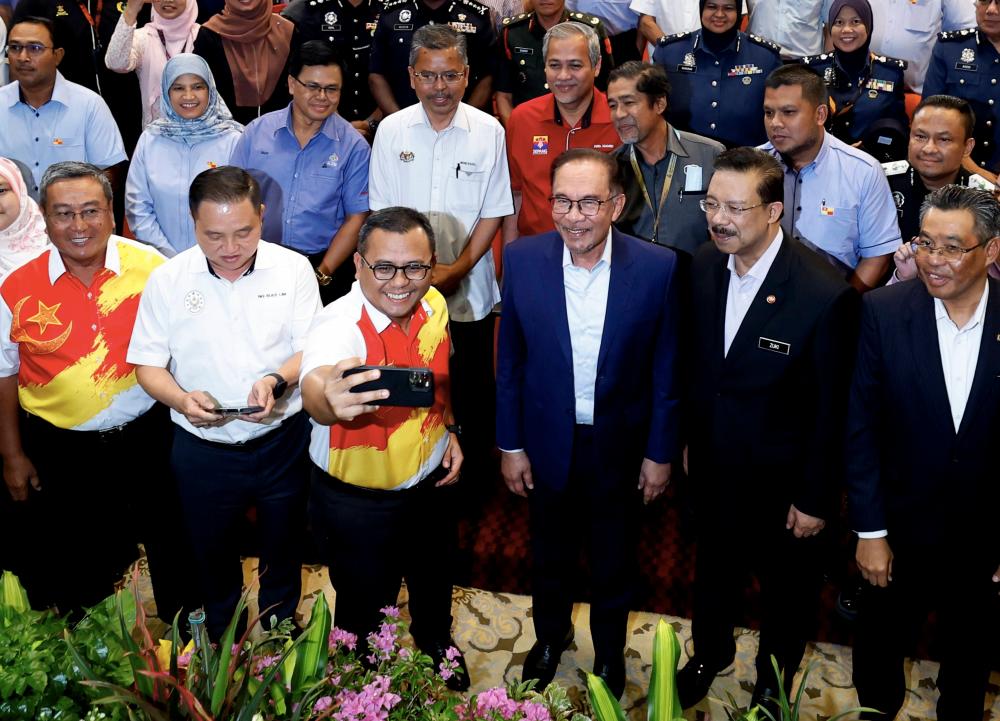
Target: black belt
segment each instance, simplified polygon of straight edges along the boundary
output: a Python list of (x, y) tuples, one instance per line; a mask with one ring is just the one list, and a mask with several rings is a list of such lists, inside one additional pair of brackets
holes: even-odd
[(440, 465), (414, 485), (401, 490), (371, 488), (355, 485), (347, 482), (326, 472), (312, 463), (313, 477), (339, 492), (345, 493), (359, 497), (376, 498), (383, 498), (388, 496), (397, 497), (416, 491), (425, 489), (447, 476), (450, 470)]

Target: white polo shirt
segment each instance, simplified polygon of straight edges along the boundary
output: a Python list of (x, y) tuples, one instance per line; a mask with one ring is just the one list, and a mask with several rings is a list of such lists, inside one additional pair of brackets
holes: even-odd
[[(321, 308), (315, 276), (306, 258), (292, 250), (261, 240), (253, 267), (233, 283), (210, 272), (206, 257), (197, 245), (175, 256), (152, 273), (142, 297), (128, 353), (129, 363), (167, 368), (184, 391), (206, 390), (222, 405), (244, 406), (254, 382), (270, 372), (274, 372), (290, 357), (303, 349), (312, 318)], [(195, 428), (181, 413), (171, 410), (172, 420), (182, 428), (203, 439), (227, 443), (240, 443), (265, 434), (302, 408), (301, 398), (297, 387), (280, 399), (271, 417), (262, 425), (234, 418), (218, 426)]]
[[(436, 236), (436, 256), (439, 263), (450, 264), (460, 255), (480, 218), (498, 218), (514, 213), (503, 127), (495, 118), (464, 103), (459, 105), (450, 125), (440, 132), (433, 130), (421, 104), (417, 103), (387, 117), (380, 125), (374, 141), (369, 176), (370, 207), (372, 211), (392, 206), (407, 206), (427, 214)], [(461, 322), (477, 321), (487, 316), (500, 298), (492, 252), (487, 252), (464, 278), (457, 291), (447, 298), (450, 319)]]

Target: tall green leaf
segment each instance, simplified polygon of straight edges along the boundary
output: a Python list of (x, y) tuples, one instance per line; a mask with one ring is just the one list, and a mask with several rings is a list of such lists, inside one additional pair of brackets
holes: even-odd
[(309, 682), (316, 680), (324, 675), (329, 656), (329, 637), (331, 626), (331, 618), (324, 594), (319, 593), (312, 609), (309, 623), (302, 635), (303, 639), (296, 653), (296, 660), (290, 687), (293, 694)]
[(673, 721), (682, 717), (683, 712), (676, 687), (676, 674), (680, 653), (680, 645), (672, 625), (660, 618), (658, 622), (653, 643), (652, 668), (648, 697), (647, 716), (648, 721)]
[(594, 713), (595, 721), (627, 721), (626, 717), (617, 700), (612, 694), (604, 680), (600, 677), (591, 673), (587, 673), (587, 684), (591, 706)]
[[(236, 610), (227, 627), (220, 642), (217, 660), (217, 666), (214, 670), (214, 682), (211, 694), (211, 702), (210, 707), (212, 716), (218, 715), (226, 699), (232, 672), (230, 668), (230, 662), (233, 657), (233, 647), (236, 637), (236, 630), (246, 606), (246, 594), (239, 599)], [(212, 674), (213, 670), (205, 668), (207, 673)], [(237, 653), (241, 652), (237, 648)]]

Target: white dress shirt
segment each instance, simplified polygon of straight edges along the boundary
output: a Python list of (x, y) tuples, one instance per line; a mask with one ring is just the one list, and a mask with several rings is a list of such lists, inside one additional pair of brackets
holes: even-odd
[(739, 276), (735, 266), (735, 255), (730, 255), (727, 266), (730, 273), (725, 314), (724, 341), (724, 355), (727, 355), (735, 337), (780, 248), (783, 238), (782, 230), (779, 228), (776, 236), (764, 253), (743, 276)]
[(821, 16), (824, 5), (823, 0), (745, 0), (749, 10), (749, 31), (777, 43), (781, 48), (782, 57), (801, 57), (822, 53), (824, 44), (823, 25), (826, 19)]

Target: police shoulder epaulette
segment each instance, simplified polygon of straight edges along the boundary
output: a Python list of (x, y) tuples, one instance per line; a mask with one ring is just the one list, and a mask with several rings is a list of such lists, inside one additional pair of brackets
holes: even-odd
[(969, 29), (965, 29), (954, 31), (943, 31), (938, 34), (938, 40), (940, 41), (949, 42), (967, 39), (975, 33), (975, 28)]
[(574, 21), (580, 22), (592, 26), (598, 26), (601, 22), (600, 17), (577, 11), (571, 11), (568, 16)]
[(682, 40), (686, 39), (691, 37), (695, 31), (690, 31), (686, 32), (683, 32), (670, 35), (667, 35), (663, 44), (670, 44)]
[(461, 3), (480, 15), (484, 15), (488, 14), (489, 10), (488, 6), (474, 0), (457, 0), (457, 2)]
[(889, 177), (905, 173), (910, 166), (907, 160), (898, 160), (883, 163), (881, 164), (886, 176)]
[(833, 53), (823, 53), (818, 55), (801, 57), (800, 62), (806, 65), (811, 65), (821, 63), (829, 60), (833, 57)]
[(399, 6), (411, 4), (412, 0), (386, 0), (383, 4), (383, 12)]
[(528, 12), (514, 16), (508, 17), (504, 17), (501, 22), (503, 26), (508, 26), (521, 23), (527, 20), (531, 17), (532, 13)]
[(873, 55), (872, 60), (877, 63), (902, 70), (906, 69), (908, 65), (907, 61), (905, 60), (882, 55)]
[(777, 43), (757, 35), (748, 32), (747, 37), (756, 44), (760, 45), (780, 54), (781, 48)]

